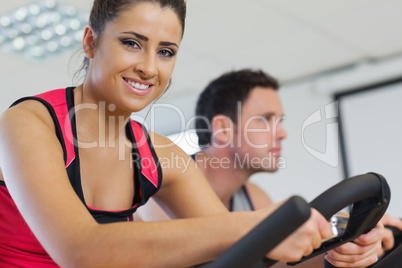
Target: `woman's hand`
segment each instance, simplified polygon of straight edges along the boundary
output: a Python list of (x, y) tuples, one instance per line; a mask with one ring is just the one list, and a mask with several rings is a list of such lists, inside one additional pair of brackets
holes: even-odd
[(329, 225), (327, 220), (316, 210), (312, 209), (311, 215), (308, 221), (306, 222), (287, 238), (283, 241), (269, 253), (267, 257), (271, 259), (284, 261), (287, 262), (293, 262), (298, 261), (304, 256), (310, 255), (313, 251), (321, 246), (322, 240), (332, 237), (332, 232)]

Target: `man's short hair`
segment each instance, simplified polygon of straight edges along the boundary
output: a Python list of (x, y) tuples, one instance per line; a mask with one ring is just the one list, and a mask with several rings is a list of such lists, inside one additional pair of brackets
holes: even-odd
[(200, 95), (197, 102), (195, 114), (196, 114), (195, 126), (198, 138), (198, 143), (201, 148), (205, 148), (211, 144), (211, 137), (212, 135), (210, 127), (213, 118), (219, 114), (227, 116), (236, 124), (236, 112), (238, 103), (244, 103), (252, 89), (256, 87), (271, 88), (278, 91), (280, 85), (277, 80), (261, 70), (242, 69), (242, 70), (228, 72), (215, 79), (210, 82)]

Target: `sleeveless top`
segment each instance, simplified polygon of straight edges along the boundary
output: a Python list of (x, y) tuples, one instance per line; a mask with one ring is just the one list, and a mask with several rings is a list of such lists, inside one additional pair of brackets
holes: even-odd
[[(126, 126), (126, 135), (132, 143), (133, 178), (135, 182), (135, 193), (131, 208), (125, 210), (111, 211), (102, 210), (88, 206), (85, 202), (81, 183), (80, 166), (74, 109), (74, 103), (73, 88), (67, 88), (50, 91), (36, 96), (19, 99), (12, 106), (26, 100), (37, 100), (46, 106), (54, 122), (57, 136), (63, 149), (65, 164), (69, 180), (76, 193), (91, 214), (98, 223), (106, 223), (126, 221), (133, 221), (133, 213), (160, 189), (162, 181), (162, 171), (157, 157), (146, 130), (140, 123), (130, 120)], [(42, 247), (22, 217), (11, 197), (4, 182), (0, 180), (0, 267), (58, 267)]]
[(248, 192), (244, 184), (238, 191), (233, 194), (231, 201), (231, 207), (230, 211), (254, 211), (254, 208), (249, 196)]

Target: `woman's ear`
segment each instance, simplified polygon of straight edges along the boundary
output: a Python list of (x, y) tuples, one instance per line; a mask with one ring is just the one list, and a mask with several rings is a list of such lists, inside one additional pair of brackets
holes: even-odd
[(234, 126), (232, 120), (228, 117), (224, 115), (216, 115), (212, 120), (212, 133), (211, 140), (216, 144), (222, 146), (230, 146), (232, 142), (234, 132)]
[(91, 26), (89, 25), (87, 25), (84, 31), (84, 33), (82, 45), (84, 53), (87, 58), (92, 58), (94, 57), (95, 39), (95, 34)]

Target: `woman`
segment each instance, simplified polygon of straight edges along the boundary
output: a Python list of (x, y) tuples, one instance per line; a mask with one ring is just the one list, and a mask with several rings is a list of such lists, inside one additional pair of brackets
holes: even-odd
[[(95, 0), (83, 39), (83, 50), (87, 59), (85, 67), (87, 73), (84, 83), (74, 88), (61, 89), (18, 101), (0, 117), (0, 267), (104, 267), (184, 267), (214, 259), (275, 209), (275, 206), (254, 212), (229, 213), (216, 196), (200, 172), (193, 167), (186, 169), (182, 166), (164, 165), (162, 170), (157, 158), (182, 157), (187, 159), (187, 155), (163, 137), (146, 131), (141, 125), (130, 120), (131, 113), (141, 110), (163, 93), (168, 86), (184, 30), (185, 4), (183, 0)], [(268, 255), (273, 260), (294, 261), (310, 253), (321, 244), (321, 240), (330, 236), (330, 229), (323, 217), (313, 209), (311, 218), (290, 237)], [(183, 219), (163, 222), (132, 222), (132, 213), (153, 194), (170, 214)]]

